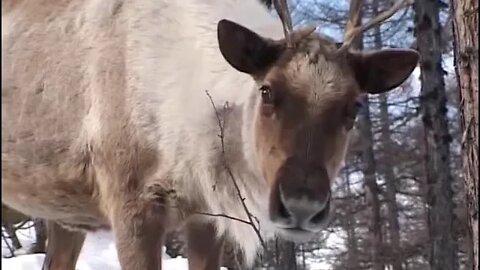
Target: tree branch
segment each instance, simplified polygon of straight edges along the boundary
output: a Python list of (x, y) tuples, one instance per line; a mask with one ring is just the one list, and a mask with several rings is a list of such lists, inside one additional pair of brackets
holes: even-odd
[(258, 227), (254, 224), (254, 219), (258, 221), (258, 220), (250, 211), (247, 206), (245, 202), (245, 198), (242, 196), (240, 188), (232, 171), (227, 161), (225, 153), (224, 130), (225, 119), (221, 120), (221, 117), (216, 107), (212, 97), (207, 89), (205, 92), (210, 101), (215, 112), (219, 127), (220, 132), (219, 136), (221, 143), (221, 148), (222, 162), (223, 166), (232, 182), (236, 191), (236, 193), (244, 210), (247, 215), (248, 221), (246, 224), (248, 224), (252, 227), (256, 234), (261, 244), (266, 251), (267, 246), (265, 242)]

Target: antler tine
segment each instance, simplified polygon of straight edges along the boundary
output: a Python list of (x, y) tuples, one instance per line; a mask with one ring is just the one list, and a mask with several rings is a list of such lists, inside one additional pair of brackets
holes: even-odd
[(351, 0), (349, 9), (348, 16), (346, 23), (344, 35), (344, 41), (349, 38), (350, 35), (351, 37), (351, 32), (358, 26), (356, 25), (361, 25), (361, 21), (359, 22), (360, 18), (361, 10), (364, 3), (364, 0)]
[(398, 0), (387, 10), (381, 13), (377, 16), (366, 23), (359, 26), (355, 26), (360, 14), (361, 8), (363, 4), (363, 0), (351, 0), (350, 5), (349, 16), (344, 36), (344, 41), (342, 45), (338, 50), (337, 53), (340, 53), (348, 49), (351, 45), (353, 41), (359, 34), (364, 32), (368, 30), (374, 26), (386, 20), (395, 14), (399, 10), (411, 3), (411, 0)]
[(289, 47), (293, 46), (293, 44), (290, 33), (293, 31), (292, 22), (290, 14), (288, 8), (287, 0), (274, 0), (274, 6), (282, 22), (282, 24), (287, 45)]

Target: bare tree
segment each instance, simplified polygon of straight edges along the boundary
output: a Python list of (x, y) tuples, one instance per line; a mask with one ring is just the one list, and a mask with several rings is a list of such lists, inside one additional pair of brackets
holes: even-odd
[(293, 242), (287, 241), (277, 238), (275, 241), (276, 250), (277, 258), (277, 268), (275, 269), (282, 270), (296, 270), (298, 269), (296, 259), (296, 252), (295, 245)]
[[(357, 240), (358, 242), (357, 235), (355, 229), (356, 224), (355, 223), (355, 216), (352, 210), (348, 206), (346, 210), (346, 219), (347, 243), (348, 253), (346, 265), (346, 269), (358, 269), (358, 258), (357, 254), (358, 246)], [(347, 164), (344, 169), (344, 179), (345, 193), (348, 197), (352, 196), (350, 181), (350, 173), (349, 168)]]
[[(358, 125), (363, 144), (362, 154), (361, 155), (363, 163), (362, 170), (364, 177), (364, 184), (367, 201), (367, 203), (370, 208), (370, 217), (369, 234), (371, 238), (372, 246), (372, 256), (373, 270), (381, 270), (385, 268), (380, 261), (380, 254), (383, 242), (382, 237), (379, 194), (378, 193), (379, 189), (377, 184), (376, 173), (376, 166), (373, 145), (374, 144), (373, 140), (372, 125), (370, 117), (370, 108), (368, 95), (365, 95), (362, 100), (363, 108), (359, 115)], [(352, 48), (358, 49), (362, 49), (363, 45), (363, 35), (359, 35), (352, 43)], [(361, 1), (352, 0), (350, 3), (350, 12), (353, 12), (361, 7)], [(356, 26), (361, 25), (362, 17), (362, 12), (360, 11), (354, 22), (349, 22)], [(354, 17), (349, 14), (349, 18)]]
[[(397, 256), (390, 256), (393, 270), (402, 270), (402, 257), (399, 255), (401, 250), (400, 243), (400, 231), (398, 219), (398, 209), (396, 199), (396, 178), (393, 171), (393, 160), (395, 157), (391, 150), (392, 143), (391, 139), (390, 122), (390, 118), (388, 110), (388, 93), (382, 93), (379, 95), (381, 126), (381, 133), (380, 137), (383, 147), (383, 156), (381, 165), (378, 169), (384, 176), (386, 184), (386, 202), (388, 210), (388, 226), (390, 246), (390, 250), (392, 254), (397, 254)], [(373, 30), (374, 44), (375, 49), (381, 49), (383, 46), (382, 35), (380, 25), (376, 25)], [(373, 16), (377, 16), (382, 2), (390, 2), (388, 1), (372, 0), (371, 7)]]
[(418, 49), (421, 55), (421, 92), (420, 105), (425, 134), (425, 142), (427, 149), (425, 158), (426, 162), (427, 197), (429, 226), (431, 246), (429, 260), (432, 269), (457, 269), (456, 246), (452, 226), (454, 218), (453, 211), (453, 193), (451, 185), (453, 181), (450, 166), (450, 143), (452, 139), (448, 127), (446, 103), (447, 102), (444, 79), (444, 71), (442, 65), (442, 47), (441, 26), (439, 20), (439, 10), (438, 1), (415, 0), (414, 4), (415, 18), (415, 33)]
[(473, 249), (473, 262), (472, 269), (478, 269), (479, 265), (478, 258), (478, 180), (478, 122), (479, 118), (478, 109), (478, 35), (478, 0), (459, 0), (451, 2), (451, 13), (453, 20), (455, 68), (457, 77), (460, 99), (461, 120), (463, 132), (462, 142), (464, 181), (465, 189), (467, 196), (468, 217)]

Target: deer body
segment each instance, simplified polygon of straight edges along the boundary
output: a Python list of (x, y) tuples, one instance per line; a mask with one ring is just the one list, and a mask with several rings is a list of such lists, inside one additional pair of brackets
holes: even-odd
[[(254, 185), (255, 173), (250, 170), (242, 153), (242, 112), (239, 104), (245, 103), (254, 88), (247, 75), (235, 72), (217, 51), (216, 24), (222, 18), (227, 17), (256, 27), (266, 33), (282, 35), (281, 25), (256, 1), (179, 1), (142, 1), (141, 5), (133, 1), (73, 1), (61, 5), (53, 1), (38, 1), (27, 4), (20, 3), (2, 12), (2, 24), (6, 29), (2, 37), (2, 97), (2, 142), (4, 146), (2, 154), (2, 196), (5, 203), (28, 214), (57, 221), (71, 227), (90, 230), (110, 227), (118, 198), (126, 195), (153, 197), (155, 192), (175, 190), (178, 203), (186, 202), (196, 210), (211, 213), (222, 213), (245, 219), (245, 213), (236, 199), (230, 180), (220, 164), (219, 128), (214, 110), (205, 91), (209, 92), (221, 114), (226, 101), (231, 107), (224, 111), (233, 115), (226, 120), (225, 146), (233, 170), (241, 174), (241, 189), (251, 210), (266, 204), (257, 193), (263, 188)], [(219, 236), (228, 231), (252, 258), (259, 242), (249, 226), (223, 218), (215, 218)], [(148, 195), (148, 187), (159, 188)], [(167, 212), (177, 215), (174, 207)], [(127, 191), (127, 184), (135, 187)]]
[[(343, 160), (352, 117), (350, 110), (361, 91), (370, 92), (386, 91), (400, 84), (410, 73), (417, 61), (417, 55), (410, 51), (388, 51), (381, 55), (346, 54), (338, 59), (327, 56), (335, 49), (335, 43), (306, 30), (292, 32), (288, 39), (297, 44), (294, 50), (284, 45), (282, 26), (258, 0), (191, 0), (179, 1), (87, 0), (2, 1), (2, 202), (31, 216), (48, 219), (73, 230), (67, 238), (79, 240), (69, 247), (60, 246), (61, 241), (48, 250), (53, 253), (44, 267), (48, 269), (72, 269), (85, 237), (77, 232), (108, 228), (113, 230), (122, 269), (159, 269), (162, 238), (168, 230), (186, 222), (190, 244), (188, 253), (190, 269), (218, 269), (223, 240), (226, 236), (237, 243), (249, 264), (254, 260), (260, 242), (250, 225), (230, 219), (202, 214), (222, 214), (244, 220), (248, 219), (232, 181), (232, 173), (248, 209), (259, 222), (261, 233), (268, 236), (278, 233), (290, 239), (304, 241), (319, 231), (326, 223), (329, 211), (330, 186)], [(398, 64), (395, 68), (378, 66), (389, 59)], [(48, 232), (65, 235), (70, 233), (57, 227)], [(212, 247), (208, 252), (197, 242), (203, 242)], [(372, 69), (375, 73), (359, 74)]]

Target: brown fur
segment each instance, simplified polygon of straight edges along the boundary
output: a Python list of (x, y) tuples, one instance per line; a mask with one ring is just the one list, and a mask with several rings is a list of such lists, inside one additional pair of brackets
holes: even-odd
[[(30, 35), (20, 36), (6, 44), (2, 61), (2, 141), (2, 200), (10, 206), (30, 215), (59, 221), (63, 225), (76, 230), (94, 230), (114, 226), (119, 255), (123, 269), (158, 269), (159, 262), (158, 247), (161, 240), (163, 221), (161, 212), (155, 213), (162, 206), (155, 206), (156, 195), (148, 189), (146, 183), (159, 162), (159, 155), (142, 140), (141, 134), (137, 134), (130, 120), (131, 109), (126, 102), (125, 74), (122, 69), (111, 70), (110, 66), (124, 67), (121, 44), (116, 44), (109, 49), (95, 48), (95, 73), (101, 76), (85, 80), (85, 64), (82, 50), (75, 48), (79, 37), (74, 33), (68, 32), (68, 28), (56, 29), (47, 36), (43, 32), (36, 36), (34, 45), (29, 41)], [(51, 16), (54, 21), (73, 1), (24, 1), (8, 8), (19, 9), (31, 24), (38, 20), (43, 21)], [(48, 246), (55, 249), (51, 269), (73, 269), (80, 248), (72, 248), (82, 244), (72, 232), (71, 255), (61, 254), (69, 246)], [(97, 38), (105, 40), (106, 45), (123, 31), (114, 23), (113, 27), (100, 28)], [(92, 117), (103, 123), (97, 131), (92, 141), (83, 124)], [(52, 42), (64, 44), (62, 46), (52, 46)], [(94, 106), (92, 102), (105, 102)], [(73, 61), (61, 61), (67, 57)], [(92, 108), (99, 110), (93, 114)], [(64, 255), (71, 259), (62, 259)]]
[[(355, 118), (355, 102), (361, 94), (385, 92), (397, 86), (404, 81), (413, 69), (418, 59), (418, 53), (406, 50), (388, 50), (369, 53), (343, 51), (339, 52), (337, 44), (330, 39), (314, 33), (307, 29), (294, 31), (291, 35), (292, 44), (287, 45), (285, 41), (276, 41), (268, 40), (233, 22), (225, 21), (219, 23), (218, 33), (221, 51), (226, 60), (239, 71), (250, 74), (256, 81), (261, 97), (257, 103), (254, 121), (256, 155), (264, 178), (270, 187), (269, 216), (280, 229), (280, 233), (293, 239), (305, 239), (314, 232), (318, 232), (328, 219), (330, 195), (330, 183), (336, 176), (345, 155), (349, 133)], [(390, 61), (390, 65), (384, 65)]]
[(85, 233), (74, 231), (69, 231), (54, 222), (50, 221), (47, 224), (48, 246), (42, 270), (54, 270), (75, 269), (76, 263), (85, 239)]
[(190, 222), (187, 226), (187, 236), (188, 244), (187, 242), (188, 252), (187, 256), (189, 259), (189, 270), (216, 270), (220, 268), (220, 262), (222, 262), (222, 256), (224, 245), (224, 238), (218, 239), (216, 236), (216, 230), (213, 225), (200, 222)]
[[(355, 106), (355, 102), (361, 92), (354, 78), (353, 73), (345, 57), (334, 55), (336, 47), (335, 43), (318, 35), (312, 35), (296, 41), (294, 50), (286, 51), (272, 67), (259, 80), (261, 85), (269, 85), (277, 102), (272, 115), (271, 109), (260, 105), (256, 125), (256, 146), (257, 154), (262, 165), (264, 176), (272, 188), (271, 197), (271, 213), (275, 213), (280, 208), (279, 185), (285, 190), (284, 195), (288, 198), (299, 198), (306, 195), (313, 200), (324, 200), (329, 196), (331, 179), (336, 173), (342, 161), (348, 141), (345, 125), (353, 120), (348, 113)], [(318, 89), (312, 90), (309, 85), (297, 84), (303, 80), (297, 76), (302, 76), (297, 65), (301, 65), (305, 56), (308, 57), (312, 69), (318, 69), (318, 76), (325, 81), (339, 78), (325, 84), (333, 84), (332, 89)], [(299, 182), (305, 172), (319, 176), (307, 178), (306, 183)]]

